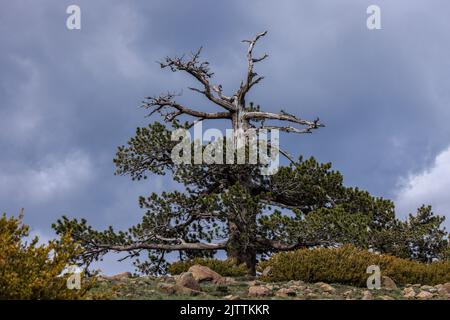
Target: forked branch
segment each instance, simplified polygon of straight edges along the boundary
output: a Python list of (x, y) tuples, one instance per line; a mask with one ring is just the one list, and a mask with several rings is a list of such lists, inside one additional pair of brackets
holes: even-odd
[(243, 40), (242, 42), (249, 44), (247, 55), (247, 75), (245, 81), (241, 83), (240, 88), (237, 94), (240, 104), (245, 104), (245, 96), (252, 87), (259, 82), (265, 78), (257, 74), (254, 70), (254, 64), (263, 60), (267, 58), (269, 54), (265, 54), (258, 58), (253, 57), (253, 52), (255, 45), (260, 38), (264, 37), (268, 33), (265, 31), (256, 36), (253, 40)]
[(152, 97), (147, 97), (147, 101), (143, 101), (143, 107), (152, 110), (149, 115), (150, 116), (155, 113), (159, 113), (163, 117), (166, 122), (170, 122), (174, 120), (179, 116), (183, 114), (191, 116), (198, 118), (207, 119), (227, 119), (231, 118), (230, 112), (219, 112), (213, 113), (198, 111), (184, 106), (178, 103), (174, 100), (175, 94), (168, 93), (168, 94), (162, 96)]
[(184, 56), (175, 58), (167, 57), (165, 58), (164, 62), (159, 62), (161, 68), (165, 68), (169, 67), (173, 72), (182, 71), (186, 72), (195, 78), (202, 85), (202, 89), (189, 88), (204, 95), (208, 99), (218, 105), (230, 111), (235, 110), (232, 97), (227, 97), (223, 95), (221, 86), (214, 86), (209, 83), (214, 73), (210, 71), (209, 62), (205, 61), (202, 62), (199, 60), (202, 47), (196, 53), (192, 53), (190, 59), (186, 60), (185, 61)]

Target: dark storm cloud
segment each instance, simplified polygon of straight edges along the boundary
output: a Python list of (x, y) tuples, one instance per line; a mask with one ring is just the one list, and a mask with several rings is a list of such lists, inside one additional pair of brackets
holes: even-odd
[[(433, 164), (436, 156), (450, 145), (448, 123), (450, 48), (448, 38), (450, 23), (445, 14), (450, 7), (447, 1), (241, 1), (76, 1), (82, 11), (82, 30), (70, 31), (65, 28), (66, 8), (73, 1), (3, 2), (0, 13), (0, 124), (2, 131), (0, 138), (0, 202), (4, 211), (15, 214), (21, 206), (26, 208), (26, 220), (37, 231), (51, 237), (50, 224), (62, 214), (87, 218), (100, 228), (110, 224), (123, 229), (138, 220), (141, 214), (136, 201), (139, 195), (174, 187), (169, 178), (154, 177), (151, 183), (134, 183), (123, 177), (114, 177), (112, 160), (116, 146), (125, 143), (138, 125), (145, 125), (149, 120), (138, 106), (143, 97), (167, 91), (184, 89), (194, 83), (182, 75), (160, 70), (155, 62), (166, 55), (174, 55), (204, 47), (204, 57), (210, 61), (217, 78), (228, 93), (236, 88), (245, 70), (245, 47), (240, 41), (266, 29), (270, 32), (257, 48), (258, 53), (269, 52), (269, 58), (256, 69), (267, 77), (252, 94), (251, 99), (269, 111), (286, 110), (306, 118), (320, 116), (327, 127), (309, 136), (282, 136), (281, 142), (295, 154), (315, 155), (322, 161), (330, 161), (343, 172), (348, 184), (361, 186), (378, 195), (394, 197), (398, 191), (397, 181), (411, 173), (419, 173)], [(366, 7), (377, 3), (382, 9), (382, 30), (370, 31), (366, 28)], [(207, 108), (208, 103), (184, 90), (182, 101)]]

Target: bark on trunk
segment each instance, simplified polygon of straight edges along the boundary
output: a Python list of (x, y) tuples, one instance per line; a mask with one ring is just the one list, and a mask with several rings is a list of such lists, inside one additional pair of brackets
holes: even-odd
[[(237, 264), (245, 263), (247, 270), (247, 275), (253, 278), (256, 274), (256, 251), (254, 247), (255, 241), (254, 236), (255, 238), (256, 213), (248, 211), (248, 208), (242, 207), (240, 212), (230, 213), (228, 223), (229, 239), (227, 249), (227, 254), (229, 258), (234, 258)], [(245, 133), (249, 128), (249, 123), (244, 117), (245, 110), (244, 106), (245, 102), (242, 100), (240, 104), (237, 100), (234, 104), (236, 111), (232, 112), (233, 141), (235, 150), (237, 151), (239, 134)], [(249, 178), (247, 177), (240, 177), (239, 183), (244, 186), (248, 186), (248, 181), (241, 181)], [(240, 137), (244, 139), (241, 143), (246, 143), (245, 135)], [(238, 155), (236, 159), (239, 163)], [(245, 160), (245, 152), (244, 154), (244, 162)]]
[(256, 276), (256, 262), (257, 264), (256, 256), (256, 252), (253, 248), (249, 248), (244, 250), (237, 248), (234, 250), (230, 248), (227, 253), (228, 257), (231, 258), (235, 259), (236, 263), (239, 265), (245, 263), (247, 270), (247, 276), (252, 277)]
[(256, 274), (256, 251), (255, 247), (256, 239), (254, 234), (255, 230), (254, 225), (256, 220), (254, 215), (250, 216), (244, 209), (240, 216), (245, 219), (229, 220), (228, 223), (229, 239), (227, 245), (227, 254), (229, 258), (233, 258), (238, 265), (245, 263), (247, 270), (247, 276), (254, 277)]

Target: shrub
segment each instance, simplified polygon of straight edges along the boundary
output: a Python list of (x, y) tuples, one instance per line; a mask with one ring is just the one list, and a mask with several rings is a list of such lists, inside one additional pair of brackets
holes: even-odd
[(260, 263), (259, 268), (262, 269), (268, 266), (272, 266), (272, 271), (263, 279), (269, 281), (278, 281), (301, 280), (308, 282), (320, 282), (337, 283), (360, 286), (365, 286), (369, 274), (365, 273), (369, 265), (379, 265), (382, 275), (391, 277), (397, 284), (404, 285), (408, 283), (416, 283), (434, 285), (450, 281), (450, 262), (436, 262), (428, 264), (387, 255), (382, 255), (359, 249), (351, 245), (347, 245), (339, 248), (328, 248), (302, 249), (295, 251), (274, 254), (269, 260)]
[(66, 285), (69, 274), (61, 275), (67, 266), (71, 264), (71, 260), (79, 251), (79, 247), (74, 243), (69, 235), (65, 235), (59, 240), (53, 240), (44, 245), (39, 245), (38, 236), (27, 242), (25, 238), (29, 236), (29, 226), (22, 224), (22, 216), (7, 218), (4, 213), (0, 219), (0, 299), (79, 299), (84, 297), (89, 289), (93, 284), (93, 280), (83, 283), (81, 290), (69, 290)]
[(208, 267), (223, 276), (233, 277), (246, 276), (246, 268), (245, 264), (236, 265), (235, 260), (231, 259), (223, 260), (215, 259), (199, 258), (195, 258), (190, 260), (180, 261), (170, 264), (167, 270), (170, 274), (174, 275), (182, 273), (187, 271), (192, 266), (196, 264), (202, 265)]

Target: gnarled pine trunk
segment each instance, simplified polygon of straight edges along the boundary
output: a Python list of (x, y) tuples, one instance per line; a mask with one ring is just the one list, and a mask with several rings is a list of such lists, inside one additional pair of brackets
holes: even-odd
[(247, 210), (247, 208), (242, 208), (241, 212), (231, 214), (228, 219), (228, 229), (229, 235), (227, 247), (227, 254), (229, 258), (233, 258), (238, 265), (245, 263), (247, 270), (247, 276), (252, 277), (256, 276), (256, 249), (255, 245), (256, 241), (256, 213)]
[[(244, 263), (247, 268), (247, 275), (253, 278), (256, 274), (256, 251), (255, 247), (256, 225), (256, 212), (253, 212), (243, 204), (239, 212), (230, 213), (228, 219), (228, 224), (229, 238), (227, 248), (227, 254), (229, 258), (233, 258), (238, 265)], [(250, 128), (248, 121), (244, 119), (245, 106), (245, 101), (236, 102), (235, 101), (235, 110), (232, 114), (233, 140), (235, 150), (237, 151), (239, 147), (237, 141), (241, 134), (240, 138), (244, 139), (241, 143), (247, 143), (245, 135), (246, 131)], [(245, 187), (249, 185), (249, 181), (241, 181), (252, 179), (249, 177), (244, 177), (240, 176), (238, 182)]]

